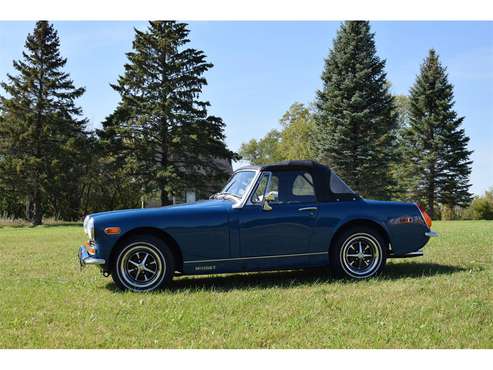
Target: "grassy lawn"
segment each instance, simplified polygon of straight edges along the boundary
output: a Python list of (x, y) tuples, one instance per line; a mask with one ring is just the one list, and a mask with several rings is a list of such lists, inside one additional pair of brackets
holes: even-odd
[(104, 278), (95, 267), (80, 273), (76, 258), (77, 247), (84, 238), (81, 226), (67, 225), (42, 226), (34, 229), (22, 227), (0, 227), (0, 348), (7, 348), (317, 348), (493, 348), (493, 222), (483, 221), (434, 222), (434, 228), (441, 236), (431, 240), (421, 258), (390, 261), (383, 276), (369, 281), (357, 282), (334, 279), (324, 270), (264, 273), (177, 278), (169, 290), (147, 294), (123, 293), (116, 291), (110, 278)]

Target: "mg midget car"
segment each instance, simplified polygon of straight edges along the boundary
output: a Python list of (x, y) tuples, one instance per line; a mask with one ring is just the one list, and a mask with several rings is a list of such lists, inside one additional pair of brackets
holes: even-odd
[(368, 200), (353, 192), (332, 170), (314, 161), (287, 161), (264, 166), (247, 166), (235, 171), (222, 191), (205, 200), (192, 203), (155, 208), (127, 210), (96, 213), (85, 217), (84, 230), (90, 240), (78, 250), (81, 267), (92, 264), (100, 266), (104, 275), (111, 275), (118, 288), (136, 291), (150, 291), (167, 286), (175, 274), (185, 275), (292, 269), (327, 266), (340, 275), (356, 279), (370, 278), (382, 272), (387, 258), (422, 256), (421, 249), (435, 233), (430, 229), (432, 222), (428, 214), (415, 203), (408, 203)]

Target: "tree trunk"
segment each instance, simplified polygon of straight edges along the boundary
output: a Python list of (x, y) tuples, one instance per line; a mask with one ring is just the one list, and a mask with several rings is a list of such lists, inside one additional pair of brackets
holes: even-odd
[(32, 200), (30, 197), (26, 200), (25, 215), (25, 219), (31, 221), (33, 218), (33, 207)]
[[(161, 153), (160, 164), (162, 168), (167, 167), (168, 163), (168, 128), (167, 121), (165, 117), (161, 117), (160, 121), (161, 123)], [(159, 181), (159, 186), (161, 206), (164, 206), (172, 204), (169, 198), (169, 194), (166, 188), (166, 179), (161, 178)]]
[(164, 183), (163, 181), (160, 185), (160, 196), (161, 206), (166, 206), (171, 204), (172, 203), (170, 199), (169, 200), (169, 195), (167, 191), (164, 188)]
[(434, 207), (435, 199), (435, 170), (433, 167), (430, 172), (430, 177), (428, 187), (427, 201), (427, 205), (428, 211), (431, 217), (431, 218), (435, 218), (435, 211)]
[[(34, 140), (35, 156), (38, 160), (42, 158), (41, 143), (42, 126), (43, 122), (44, 98), (43, 96), (44, 86), (44, 62), (43, 53), (42, 51), (41, 60), (41, 72), (38, 80), (39, 84), (37, 95)], [(32, 200), (33, 205), (32, 218), (32, 222), (33, 226), (41, 225), (43, 216), (41, 202), (40, 175), (40, 168), (39, 164), (36, 164), (36, 168), (33, 172), (33, 178), (34, 182)]]
[[(159, 119), (160, 125), (161, 153), (160, 164), (162, 168), (167, 167), (169, 158), (168, 135), (168, 127), (169, 123), (166, 115), (167, 111), (166, 107), (168, 100), (168, 96), (161, 89), (160, 96), (160, 106), (161, 110)], [(169, 198), (170, 195), (166, 189), (166, 179), (159, 179), (159, 186), (161, 206), (165, 206), (173, 203)], [(165, 50), (161, 53), (161, 80), (163, 84), (168, 79), (167, 71), (168, 66), (167, 63), (167, 54)]]
[(32, 205), (33, 203), (32, 218), (32, 224), (33, 226), (37, 226), (42, 224), (43, 211), (42, 209), (40, 196), (39, 191), (40, 190), (36, 189), (33, 195), (33, 200)]

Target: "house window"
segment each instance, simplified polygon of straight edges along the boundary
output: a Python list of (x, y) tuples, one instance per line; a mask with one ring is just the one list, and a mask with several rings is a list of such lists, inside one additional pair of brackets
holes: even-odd
[(195, 191), (186, 191), (186, 203), (191, 203), (196, 201), (196, 195)]

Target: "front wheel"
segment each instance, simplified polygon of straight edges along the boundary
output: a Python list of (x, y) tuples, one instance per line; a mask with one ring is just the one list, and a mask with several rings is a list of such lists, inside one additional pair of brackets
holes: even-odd
[(141, 292), (148, 291), (152, 291), (163, 287), (169, 283), (173, 276), (174, 268), (174, 259), (171, 251), (164, 241), (152, 235), (144, 235), (131, 238), (125, 241), (124, 245), (118, 252), (113, 262), (112, 271), (112, 277), (114, 282), (120, 289)]
[(358, 226), (350, 228), (342, 233), (335, 242), (335, 244), (331, 250), (330, 260), (332, 269), (340, 275), (346, 276), (357, 279), (365, 279), (379, 274), (384, 268), (386, 261), (386, 255), (385, 240), (379, 232), (370, 227), (362, 226)]

